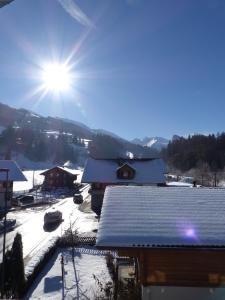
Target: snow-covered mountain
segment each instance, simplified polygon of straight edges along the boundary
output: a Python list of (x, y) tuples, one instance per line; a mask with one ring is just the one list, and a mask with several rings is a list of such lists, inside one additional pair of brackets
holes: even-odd
[(80, 122), (73, 120), (65, 118), (55, 117), (58, 119), (63, 121), (67, 123), (73, 124), (87, 130), (91, 131), (93, 130), (84, 124)]
[(95, 134), (101, 134), (110, 136), (114, 138), (122, 141), (126, 141), (126, 142), (128, 141), (118, 135), (113, 133), (110, 131), (102, 129), (94, 129), (91, 131)]
[[(127, 140), (109, 131), (101, 129), (92, 129), (82, 123), (76, 121), (63, 118), (49, 116), (45, 117), (23, 108), (19, 109), (14, 108), (0, 102), (0, 158), (13, 157), (23, 167), (30, 168), (32, 163), (38, 163), (43, 169), (46, 163), (57, 164), (61, 164), (68, 160), (83, 167), (85, 161), (89, 155), (97, 158), (129, 157), (133, 156), (145, 158), (154, 157), (158, 157), (157, 151), (152, 147), (147, 148), (140, 145), (134, 144)], [(92, 141), (89, 148), (89, 141)]]
[(140, 145), (149, 147), (160, 151), (162, 149), (168, 146), (169, 140), (165, 138), (161, 137), (146, 137), (142, 139), (142, 140), (137, 138), (131, 141), (132, 143)]

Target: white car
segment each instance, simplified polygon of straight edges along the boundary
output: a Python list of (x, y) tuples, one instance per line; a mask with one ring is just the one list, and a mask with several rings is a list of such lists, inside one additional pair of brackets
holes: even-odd
[(62, 216), (62, 212), (58, 210), (56, 210), (53, 208), (52, 210), (45, 213), (44, 218), (44, 223), (46, 224), (50, 224), (59, 223), (63, 221)]

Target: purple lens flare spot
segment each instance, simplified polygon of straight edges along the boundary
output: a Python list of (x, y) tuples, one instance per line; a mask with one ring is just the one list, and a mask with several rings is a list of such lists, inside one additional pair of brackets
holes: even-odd
[(186, 237), (191, 238), (196, 238), (196, 233), (194, 229), (192, 228), (187, 228), (185, 231), (185, 233)]

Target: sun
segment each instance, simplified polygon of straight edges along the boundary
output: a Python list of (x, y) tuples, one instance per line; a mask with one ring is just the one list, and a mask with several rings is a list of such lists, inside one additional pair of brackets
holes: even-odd
[(63, 92), (69, 90), (72, 83), (72, 80), (69, 67), (67, 65), (58, 63), (51, 63), (44, 65), (42, 68), (42, 74), (41, 79), (45, 90), (55, 92)]

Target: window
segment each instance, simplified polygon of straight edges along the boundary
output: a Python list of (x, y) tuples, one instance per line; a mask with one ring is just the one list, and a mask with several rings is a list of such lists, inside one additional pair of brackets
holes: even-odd
[(117, 170), (117, 177), (120, 179), (133, 179), (135, 175), (135, 170), (131, 167), (127, 165), (124, 165), (118, 169)]
[(129, 176), (129, 172), (127, 171), (123, 171), (122, 174), (123, 179), (124, 178), (128, 178)]

